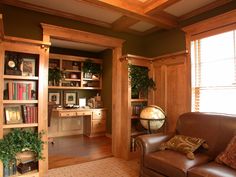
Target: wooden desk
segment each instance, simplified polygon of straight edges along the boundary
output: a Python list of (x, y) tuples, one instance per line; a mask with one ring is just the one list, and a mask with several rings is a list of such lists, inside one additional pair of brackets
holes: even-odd
[[(77, 109), (57, 109), (53, 110), (53, 116), (51, 124), (51, 126), (49, 129), (49, 137), (63, 136), (77, 134), (84, 134), (90, 137), (105, 135), (106, 131), (106, 110), (105, 108), (97, 109), (86, 109), (81, 108)], [(57, 124), (57, 126), (55, 129), (55, 124)]]

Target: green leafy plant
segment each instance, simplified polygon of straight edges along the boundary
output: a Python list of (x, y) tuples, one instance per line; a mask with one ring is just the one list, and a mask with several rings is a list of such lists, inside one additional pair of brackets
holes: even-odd
[(4, 138), (0, 140), (0, 159), (3, 163), (5, 167), (6, 166), (10, 163), (9, 162), (15, 159), (17, 153), (25, 150), (29, 150), (33, 152), (35, 154), (36, 160), (43, 159), (42, 153), (43, 149), (43, 145), (44, 143), (42, 139), (43, 132), (38, 133), (31, 130), (17, 129), (13, 129), (11, 132), (4, 136)]
[(102, 70), (100, 64), (96, 63), (93, 63), (93, 61), (88, 59), (84, 62), (83, 63), (82, 71), (85, 73), (100, 74), (101, 74)]
[(146, 67), (138, 66), (130, 64), (129, 63), (128, 69), (129, 67), (129, 76), (131, 80), (131, 83), (132, 97), (136, 97), (134, 96), (139, 95), (140, 92), (148, 92), (148, 89), (152, 89), (154, 90), (156, 89), (156, 85), (153, 79), (148, 76), (149, 69)]
[(49, 68), (48, 76), (48, 80), (54, 82), (55, 81), (56, 83), (60, 83), (59, 82), (62, 78), (62, 72), (57, 68)]

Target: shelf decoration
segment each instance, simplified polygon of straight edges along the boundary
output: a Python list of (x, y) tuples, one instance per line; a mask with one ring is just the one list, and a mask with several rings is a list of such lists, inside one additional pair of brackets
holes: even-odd
[(49, 68), (48, 78), (49, 84), (50, 86), (54, 85), (52, 86), (57, 86), (59, 85), (62, 78), (62, 71), (61, 73), (60, 69), (56, 68)]
[(82, 70), (84, 73), (84, 78), (92, 79), (92, 77), (94, 74), (97, 78), (101, 73), (102, 72), (101, 65), (97, 63), (93, 63), (92, 60), (87, 59), (83, 64)]

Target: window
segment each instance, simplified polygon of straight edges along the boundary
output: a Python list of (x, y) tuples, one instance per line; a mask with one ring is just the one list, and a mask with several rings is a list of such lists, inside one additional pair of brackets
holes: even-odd
[(236, 114), (236, 52), (236, 30), (232, 30), (227, 32), (204, 38), (191, 41), (191, 55), (192, 97), (192, 111), (209, 112), (219, 112), (223, 113)]

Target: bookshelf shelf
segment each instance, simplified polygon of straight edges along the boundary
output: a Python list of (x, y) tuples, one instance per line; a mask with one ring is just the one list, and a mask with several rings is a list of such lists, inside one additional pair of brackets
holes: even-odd
[(84, 81), (100, 81), (100, 79), (95, 79), (83, 78)]
[(63, 71), (65, 72), (69, 72), (80, 73), (82, 71), (78, 70), (70, 70), (67, 69)]
[(81, 81), (81, 79), (65, 79), (65, 81)]
[(131, 102), (147, 102), (149, 100), (145, 98), (143, 99), (131, 99)]
[(5, 129), (16, 128), (22, 128), (33, 127), (37, 127), (38, 125), (38, 123), (31, 123), (25, 124), (27, 123), (23, 124), (15, 124), (3, 125), (4, 130)]
[(103, 88), (97, 87), (77, 87), (67, 86), (69, 87), (61, 86), (48, 86), (48, 89), (61, 89), (59, 90), (63, 89), (68, 90), (73, 90), (77, 89), (86, 90), (86, 89), (91, 90), (89, 89), (94, 90), (99, 90)]
[(3, 100), (3, 104), (37, 104), (38, 102), (38, 100)]
[(18, 80), (36, 80), (40, 79), (36, 76), (22, 76), (8, 75), (4, 75), (3, 77), (4, 79), (8, 79), (11, 80), (9, 79)]

